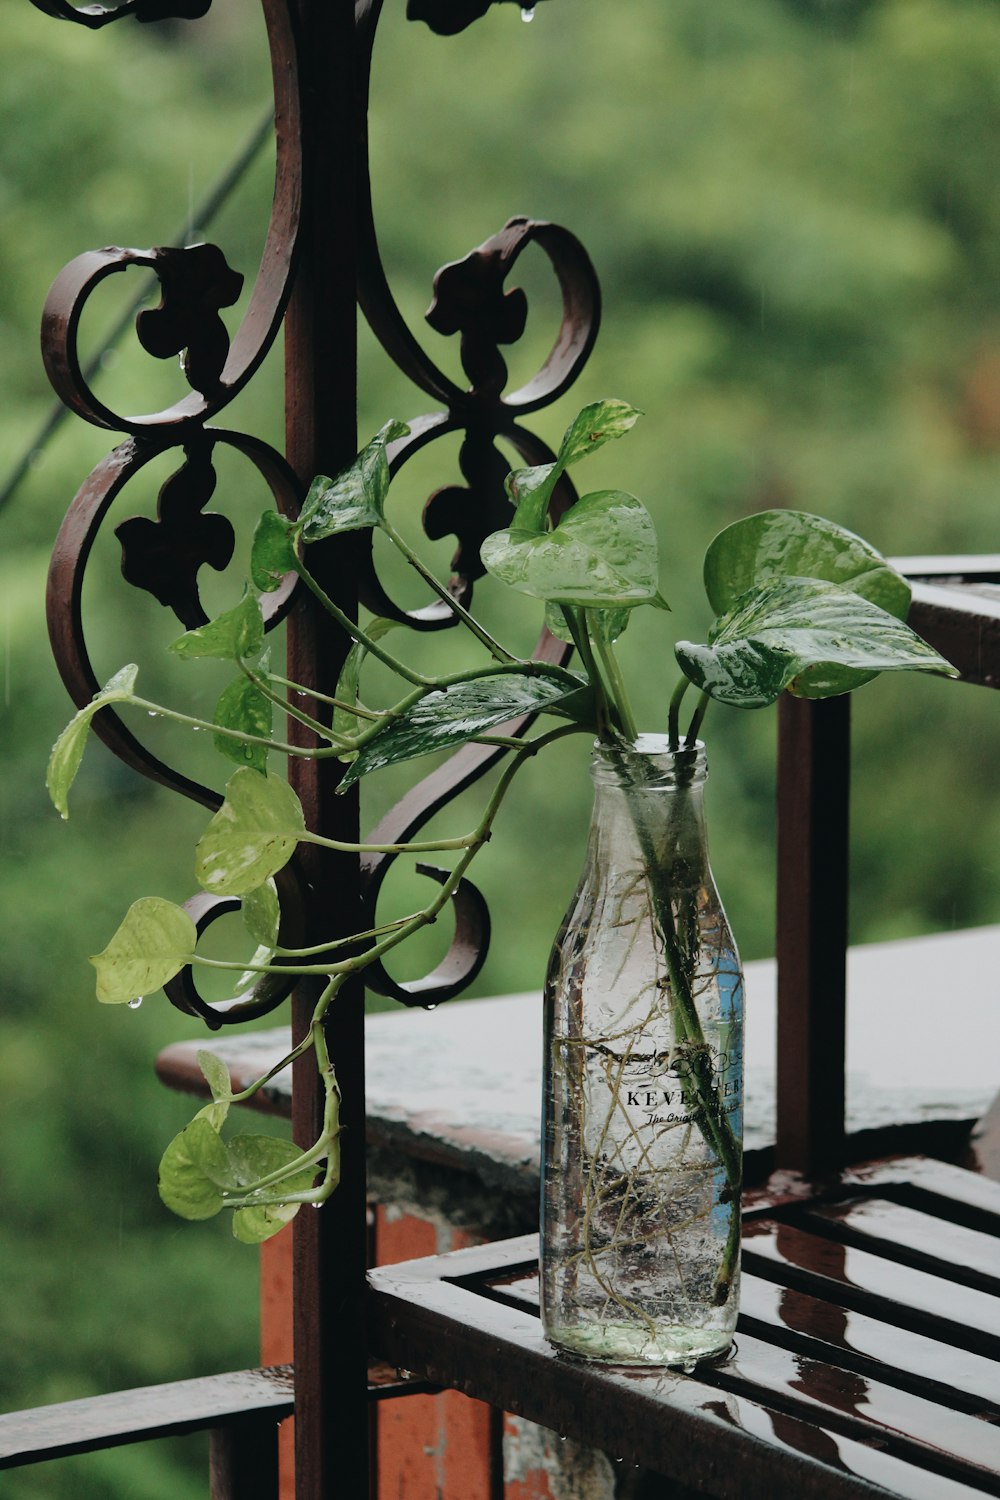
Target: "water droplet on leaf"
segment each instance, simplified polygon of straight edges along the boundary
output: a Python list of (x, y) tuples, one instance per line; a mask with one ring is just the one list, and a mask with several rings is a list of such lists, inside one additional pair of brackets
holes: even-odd
[(142, 1005), (144, 997), (142, 996), (138, 996), (128, 1001), (128, 1007), (133, 1010), (137, 1009)]
[(525, 24), (532, 22), (534, 18), (534, 4), (527, 6), (522, 6), (521, 11), (521, 19)]

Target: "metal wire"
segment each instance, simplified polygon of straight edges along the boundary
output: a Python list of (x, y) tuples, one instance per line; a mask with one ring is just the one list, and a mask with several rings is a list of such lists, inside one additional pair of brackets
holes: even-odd
[[(273, 130), (273, 107), (269, 106), (229, 165), (190, 214), (169, 243), (176, 244), (185, 243), (194, 224), (208, 228), (242, 182)], [(40, 453), (48, 446), (66, 417), (70, 415), (70, 409), (56, 401), (0, 487), (0, 511), (14, 495)], [(83, 369), (88, 382), (98, 373), (105, 355), (113, 349), (132, 325), (156, 284), (156, 276), (150, 276), (104, 336), (101, 349)]]

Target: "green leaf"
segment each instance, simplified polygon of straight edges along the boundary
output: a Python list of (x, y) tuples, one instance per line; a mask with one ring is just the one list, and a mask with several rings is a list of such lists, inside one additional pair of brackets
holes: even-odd
[(228, 1067), (217, 1055), (205, 1049), (200, 1049), (197, 1053), (197, 1060), (199, 1067), (209, 1086), (214, 1102), (226, 1101), (232, 1097), (232, 1085)]
[(730, 611), (743, 594), (755, 587), (788, 577), (824, 580), (859, 594), (898, 618), (906, 620), (912, 592), (908, 583), (868, 542), (828, 520), (805, 512), (770, 510), (742, 519), (719, 533), (707, 549), (704, 570), (706, 592), (717, 616)]
[[(602, 639), (610, 644), (617, 640), (624, 632), (629, 622), (632, 611), (627, 608), (612, 609), (589, 609), (584, 612), (590, 640)], [(551, 634), (571, 644), (574, 639), (562, 606), (549, 601), (545, 608), (545, 623)]]
[(51, 800), (64, 819), (68, 818), (68, 796), (83, 757), (92, 718), (105, 704), (131, 701), (139, 668), (134, 664), (129, 664), (118, 671), (84, 708), (78, 711), (54, 744), (47, 767), (46, 784)]
[(257, 966), (271, 963), (273, 959), (273, 945), (262, 944), (257, 947), (250, 960), (250, 966), (239, 975), (234, 987), (234, 995), (238, 996), (265, 977), (257, 971)]
[[(742, 519), (724, 530), (710, 544), (704, 564), (705, 589), (717, 615), (729, 611), (747, 590), (788, 577), (821, 579), (853, 591), (901, 620), (906, 620), (911, 598), (910, 585), (867, 541), (832, 522), (806, 512), (770, 510)], [(871, 679), (873, 673), (830, 667), (821, 692), (804, 696), (826, 696), (853, 690)]]
[(538, 534), (545, 532), (549, 503), (555, 486), (566, 468), (629, 430), (641, 414), (639, 410), (620, 400), (606, 400), (589, 405), (578, 414), (565, 433), (556, 460), (545, 464), (515, 470), (507, 477), (506, 490), (516, 509), (511, 531)]
[[(212, 721), (219, 726), (266, 738), (270, 738), (273, 721), (273, 705), (252, 680), (241, 673), (223, 692), (216, 705)], [(229, 760), (250, 767), (260, 773), (266, 773), (268, 752), (266, 746), (249, 744), (218, 734), (213, 737), (216, 750)]]
[[(159, 1173), (159, 1194), (165, 1205), (179, 1216), (193, 1221), (210, 1218), (258, 1181), (299, 1161), (302, 1154), (292, 1142), (273, 1137), (237, 1135), (227, 1144), (211, 1120), (212, 1105), (205, 1109), (169, 1144), (161, 1159)], [(293, 1217), (299, 1205), (248, 1206), (235, 1211), (233, 1230), (237, 1238), (246, 1243), (258, 1243), (271, 1236)], [(264, 1190), (269, 1196), (283, 1189), (290, 1193), (308, 1190), (317, 1172), (314, 1163)]]
[(251, 553), (251, 578), (254, 586), (262, 592), (271, 592), (278, 589), (288, 573), (296, 571), (297, 559), (295, 548), (295, 538), (298, 533), (298, 525), (274, 510), (263, 512), (254, 534)]
[(388, 422), (362, 451), (351, 466), (333, 480), (323, 475), (314, 479), (302, 508), (299, 520), (303, 540), (308, 543), (342, 532), (381, 526), (384, 520), (384, 504), (390, 481), (389, 466), (386, 451), (387, 444), (409, 433), (409, 426), (393, 419)]
[(610, 490), (588, 493), (564, 514), (554, 531), (540, 535), (513, 530), (495, 533), (484, 541), (481, 556), (487, 571), (518, 591), (549, 601), (592, 608), (631, 607), (645, 603), (667, 608), (657, 589), (658, 549), (652, 518), (639, 500), (624, 491)]
[(264, 647), (264, 627), (260, 606), (256, 597), (247, 590), (239, 605), (201, 627), (190, 631), (171, 643), (170, 649), (183, 658), (218, 658), (236, 661), (256, 659)]
[(229, 1113), (230, 1107), (230, 1100), (214, 1100), (198, 1111), (194, 1119), (205, 1119), (217, 1132), (221, 1132)]
[(547, 530), (547, 515), (550, 498), (562, 471), (555, 461), (538, 466), (518, 469), (509, 474), (505, 483), (507, 494), (516, 508), (512, 526), (513, 530), (541, 533)]
[[(303, 1153), (291, 1142), (278, 1137), (238, 1135), (229, 1142), (229, 1157), (239, 1188), (248, 1188), (256, 1181), (298, 1161)], [(238, 1209), (234, 1214), (233, 1231), (236, 1238), (246, 1244), (260, 1243), (276, 1233), (293, 1218), (300, 1204), (251, 1206)], [(294, 1193), (308, 1190), (312, 1186), (317, 1169), (314, 1163), (265, 1190), (269, 1195), (283, 1192)]]
[(134, 902), (106, 949), (89, 959), (97, 971), (97, 999), (104, 1003), (127, 1003), (159, 988), (180, 971), (193, 955), (197, 941), (197, 932), (193, 920), (184, 909), (162, 898), (148, 897)]
[(280, 912), (276, 888), (273, 880), (268, 879), (256, 888), (246, 893), (241, 899), (241, 912), (244, 924), (250, 936), (263, 945), (273, 948), (277, 940)]
[(363, 746), (345, 774), (339, 789), (343, 790), (371, 771), (436, 751), (460, 745), (523, 714), (545, 711), (586, 721), (591, 707), (591, 694), (582, 678), (579, 690), (567, 692), (566, 686), (548, 676), (529, 676), (514, 672), (461, 683), (427, 695)]
[(608, 399), (587, 406), (578, 414), (565, 433), (558, 454), (559, 468), (564, 468), (595, 451), (609, 441), (619, 438), (629, 431), (643, 413), (626, 402), (615, 399)]
[(204, 1115), (199, 1115), (169, 1144), (161, 1159), (159, 1170), (159, 1194), (165, 1205), (178, 1216), (191, 1220), (200, 1220), (212, 1217), (223, 1207), (223, 1191), (235, 1188), (237, 1184), (228, 1149), (218, 1132)]
[(276, 776), (262, 776), (248, 768), (240, 768), (227, 783), (225, 801), (210, 822), (196, 849), (196, 875), (205, 890), (222, 895), (243, 895), (255, 889), (284, 866), (290, 858), (305, 827), (302, 811), (295, 793), (287, 782)]
[[(356, 641), (348, 653), (337, 684), (335, 696), (342, 701), (353, 705), (357, 703), (362, 665), (368, 653), (368, 648), (363, 641)], [(346, 736), (355, 734), (359, 726), (358, 716), (345, 709), (336, 708), (334, 712), (331, 727), (335, 734)], [(373, 641), (378, 641), (401, 622), (377, 617), (364, 627), (366, 635)]]
[(826, 582), (809, 579), (783, 579), (749, 590), (731, 611), (715, 622), (706, 647), (682, 641), (675, 648), (678, 661), (690, 680), (716, 700), (747, 708), (763, 706), (776, 700), (786, 688), (798, 696), (823, 697), (840, 692), (840, 667), (869, 674), (887, 670), (920, 670), (957, 676), (956, 670), (902, 622), (859, 595)]

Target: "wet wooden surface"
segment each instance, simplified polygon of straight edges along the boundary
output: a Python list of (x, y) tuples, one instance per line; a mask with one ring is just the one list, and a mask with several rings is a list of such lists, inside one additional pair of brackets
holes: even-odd
[[(420, 1353), (426, 1374), (484, 1398), (516, 1391), (521, 1415), (719, 1497), (897, 1496), (912, 1500), (957, 1500), (1000, 1490), (1000, 1185), (979, 1181), (970, 1194), (967, 1174), (941, 1164), (903, 1161), (845, 1174), (839, 1186), (828, 1179), (817, 1199), (793, 1182), (751, 1200), (747, 1217), (742, 1308), (736, 1343), (728, 1359), (688, 1375), (659, 1371), (639, 1373), (586, 1364), (558, 1354), (546, 1346), (537, 1317), (536, 1240), (532, 1237), (372, 1273), (377, 1341), (384, 1356), (412, 1365)], [(940, 1252), (932, 1254), (935, 1222), (940, 1228)]]
[[(476, 1174), (488, 1188), (533, 1194), (538, 1170), (541, 1069), (541, 1000), (536, 992), (441, 1006), (433, 1012), (399, 1010), (369, 1017), (367, 1025), (367, 1115), (370, 1146)], [(1000, 926), (851, 949), (848, 961), (848, 1127), (851, 1132), (906, 1122), (975, 1119), (986, 1109), (1000, 1085)], [(774, 1141), (775, 1042), (775, 966), (771, 960), (747, 964), (746, 1145), (752, 1151)], [(281, 1028), (176, 1043), (161, 1054), (156, 1068), (170, 1087), (202, 1093), (206, 1087), (195, 1058), (199, 1048), (207, 1046), (229, 1064), (236, 1088), (244, 1088), (280, 1058), (288, 1040)], [(289, 1110), (290, 1078), (282, 1072), (263, 1090), (262, 1106), (283, 1114)], [(954, 1048), (932, 1031), (932, 1019), (946, 1003)]]

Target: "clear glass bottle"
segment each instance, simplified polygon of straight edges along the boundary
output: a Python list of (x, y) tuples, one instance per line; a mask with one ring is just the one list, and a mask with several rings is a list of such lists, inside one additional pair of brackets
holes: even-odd
[(596, 792), (586, 867), (555, 944), (545, 988), (546, 1035), (542, 1170), (542, 1318), (549, 1340), (579, 1355), (620, 1364), (692, 1367), (698, 1360), (724, 1353), (731, 1341), (738, 1305), (742, 1113), (742, 971), (709, 866), (702, 805), (706, 768), (703, 746), (671, 752), (665, 738), (643, 735), (634, 749), (596, 746), (592, 769)]

